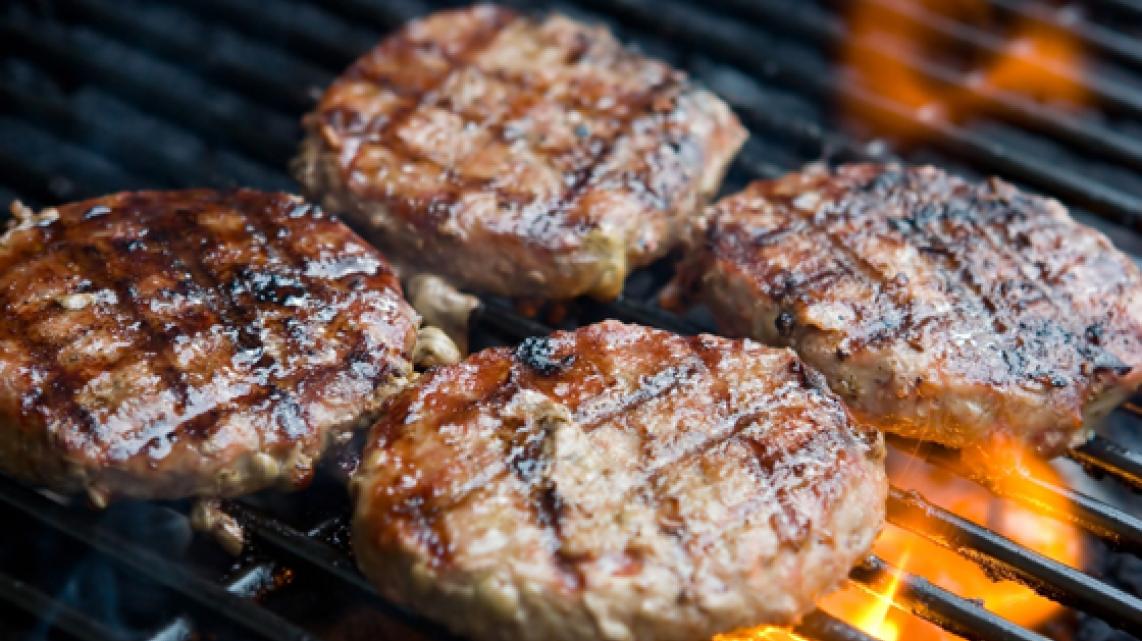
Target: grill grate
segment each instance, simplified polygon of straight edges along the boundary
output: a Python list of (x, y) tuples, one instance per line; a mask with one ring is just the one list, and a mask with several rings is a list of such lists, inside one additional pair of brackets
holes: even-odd
[[(0, 198), (47, 204), (121, 189), (235, 184), (290, 190), (293, 185), (283, 171), (300, 135), (297, 119), (332, 76), (394, 26), (436, 7), (419, 1), (318, 0), (183, 0), (104, 2), (93, 0), (30, 0), (10, 3), (0, 18)], [(829, 50), (846, 37), (842, 16), (829, 3), (730, 0), (717, 9), (681, 0), (586, 0), (577, 6), (548, 2), (554, 8), (612, 24), (624, 39), (682, 66), (727, 98), (753, 132), (729, 182), (776, 176), (812, 158), (887, 160), (901, 157), (883, 143), (856, 139), (832, 127), (827, 105), (837, 96), (916, 127), (931, 144), (903, 158), (935, 161), (965, 174), (984, 172), (1009, 176), (1084, 208), (1076, 215), (1108, 232), (1123, 249), (1142, 255), (1142, 192), (1141, 83), (1119, 82), (1142, 64), (1142, 48), (1111, 18), (1142, 14), (1131, 0), (1114, 0), (1084, 16), (1064, 15), (1039, 0), (992, 0), (1005, 13), (1063, 25), (1101, 56), (1108, 73), (1085, 78), (1104, 113), (1076, 115), (995, 90), (979, 96), (998, 120), (997, 129), (928, 119), (874, 92), (830, 63)], [(254, 550), (220, 581), (185, 560), (157, 553), (91, 515), (0, 477), (0, 505), (178, 596), (179, 609), (143, 635), (121, 629), (22, 578), (0, 572), (0, 602), (44, 620), (41, 625), (81, 640), (183, 640), (205, 632), (222, 638), (315, 639), (312, 610), (293, 617), (260, 603), (297, 585), (310, 592), (318, 578), (354, 595), (386, 620), (384, 638), (451, 639), (450, 635), (381, 599), (355, 568), (344, 540), (345, 499), (328, 501), (310, 528), (295, 527), (290, 508), (259, 497), (223, 503), (253, 538)], [(1044, 557), (894, 485), (889, 502), (890, 521), (968, 557), (982, 566), (1124, 630), (1142, 630), (1142, 603), (1137, 596)], [(1041, 634), (1014, 625), (974, 603), (873, 556), (850, 575), (853, 583), (875, 593), (899, 576), (896, 605), (968, 639), (1045, 639)], [(1007, 487), (988, 488), (1041, 511), (1063, 499), (1073, 522), (1117, 550), (1136, 555), (1142, 550), (1142, 519), (1075, 489), (1039, 481), (1013, 494)], [(699, 320), (674, 316), (649, 302), (662, 278), (652, 270), (633, 276), (627, 297), (608, 304), (579, 302), (575, 322), (609, 316), (693, 334), (707, 327)], [(1068, 455), (1091, 473), (1112, 477), (1122, 488), (1142, 489), (1142, 454), (1100, 436)], [(488, 299), (473, 316), (476, 343), (514, 342), (550, 329), (518, 314), (502, 301)], [(813, 640), (867, 640), (871, 637), (818, 610), (796, 630)], [(933, 80), (983, 93), (949, 68), (870, 41), (881, 55), (894, 56)], [(995, 45), (983, 34), (961, 24), (933, 25), (978, 49)], [(964, 476), (952, 451), (927, 446), (920, 451), (929, 462)], [(874, 0), (878, 4), (931, 22), (900, 0)], [(1044, 155), (1034, 136), (1067, 143)], [(159, 508), (183, 515), (184, 503)], [(283, 499), (304, 504), (310, 495)]]

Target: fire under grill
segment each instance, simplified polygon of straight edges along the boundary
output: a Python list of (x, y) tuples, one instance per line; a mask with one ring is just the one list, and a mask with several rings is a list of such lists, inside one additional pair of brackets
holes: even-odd
[[(1142, 254), (1142, 5), (1134, 0), (1107, 0), (1060, 7), (1040, 0), (993, 0), (987, 9), (1003, 23), (1061, 36), (1087, 58), (1083, 69), (1053, 67), (990, 31), (902, 0), (867, 0), (891, 21), (945, 40), (970, 57), (1006, 55), (1022, 59), (1022, 76), (1041, 73), (1082, 105), (1065, 110), (1036, 88), (998, 86), (947, 60), (860, 31), (846, 14), (856, 3), (732, 0), (720, 3), (649, 0), (591, 0), (545, 6), (613, 27), (621, 39), (686, 69), (729, 101), (752, 132), (733, 169), (725, 190), (817, 160), (924, 160), (970, 177), (995, 173), (1061, 199), (1136, 258)], [(300, 137), (299, 118), (334, 75), (388, 31), (439, 6), (410, 0), (283, 0), (266, 4), (249, 0), (30, 0), (9, 2), (0, 21), (0, 200), (46, 205), (123, 189), (237, 185), (294, 191), (285, 169)], [(97, 514), (0, 477), (0, 624), (0, 638), (174, 641), (188, 639), (446, 639), (449, 634), (382, 600), (356, 569), (347, 545), (348, 498), (333, 474), (297, 496), (257, 496), (223, 503), (224, 510), (243, 523), (251, 544), (237, 561), (188, 530), (189, 503), (124, 504)], [(1066, 479), (1032, 476), (1013, 483), (974, 478), (988, 493), (1074, 527), (1094, 552), (1076, 570), (926, 498), (895, 473), (888, 508), (890, 523), (979, 565), (990, 577), (1020, 583), (1066, 608), (1048, 623), (1026, 628), (875, 554), (851, 573), (849, 582), (897, 609), (970, 640), (1128, 639), (1142, 631), (1142, 408), (1130, 403), (1116, 412), (1107, 432), (1068, 454)], [(691, 333), (710, 328), (700, 315), (680, 318), (653, 302), (671, 269), (665, 264), (636, 272), (618, 302), (573, 302), (556, 321), (561, 328), (610, 317)], [(551, 329), (502, 300), (488, 298), (472, 318), (472, 347), (513, 343)], [(930, 90), (956, 96), (957, 109), (933, 112), (892, 94), (839, 61), (873, 60)], [(872, 639), (851, 620), (818, 610), (796, 628), (797, 635), (819, 641)], [(954, 451), (893, 441), (941, 472), (967, 478)]]

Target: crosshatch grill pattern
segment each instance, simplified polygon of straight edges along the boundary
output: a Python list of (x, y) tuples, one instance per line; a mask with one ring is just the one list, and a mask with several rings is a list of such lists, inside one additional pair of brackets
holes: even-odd
[[(234, 185), (294, 190), (284, 170), (301, 136), (299, 117), (338, 72), (398, 24), (439, 7), (415, 0), (393, 2), (288, 0), (266, 5), (249, 0), (182, 0), (103, 2), (93, 0), (9, 3), (0, 20), (0, 199), (47, 205), (121, 189)], [(900, 119), (924, 134), (927, 143), (901, 158), (932, 162), (971, 177), (993, 172), (1062, 199), (1136, 257), (1142, 253), (1142, 125), (1142, 49), (1122, 25), (1142, 24), (1142, 7), (1131, 0), (1095, 1), (1088, 16), (1067, 20), (1064, 26), (1098, 56), (1099, 72), (1082, 78), (1100, 107), (1096, 113), (1070, 114), (1008, 94), (983, 95), (990, 115), (959, 124), (927, 119), (869, 90), (831, 64), (831, 49), (847, 35), (840, 13), (830, 4), (734, 0), (717, 7), (678, 0), (587, 0), (579, 5), (545, 4), (575, 16), (612, 24), (620, 39), (680, 66), (724, 97), (738, 112), (753, 135), (733, 168), (727, 191), (754, 177), (773, 177), (823, 155), (836, 160), (888, 160), (900, 157), (886, 144), (853, 138), (836, 128), (826, 106), (837, 96), (878, 114)], [(450, 638), (446, 633), (384, 602), (356, 570), (346, 547), (344, 493), (328, 478), (303, 495), (241, 499), (223, 505), (248, 528), (251, 549), (233, 565), (206, 541), (183, 542), (177, 555), (168, 544), (180, 536), (186, 503), (147, 505), (100, 514), (70, 508), (9, 480), (0, 479), (0, 509), (15, 527), (5, 534), (6, 553), (36, 550), (56, 572), (75, 574), (94, 557), (108, 562), (99, 589), (147, 604), (151, 590), (174, 596), (156, 603), (145, 630), (136, 634), (113, 608), (74, 607), (67, 597), (78, 589), (74, 579), (55, 577), (42, 585), (9, 569), (28, 565), (6, 561), (0, 572), (0, 609), (32, 620), (36, 632), (86, 640), (185, 639), (198, 634), (223, 638), (312, 639), (346, 635), (356, 618), (352, 606), (333, 607), (323, 594), (344, 595), (381, 616), (371, 638)], [(1142, 599), (1028, 550), (895, 486), (889, 500), (889, 519), (1121, 630), (1142, 630)], [(1015, 626), (974, 603), (905, 572), (896, 599), (900, 606), (970, 639), (1044, 639), (1041, 634)], [(1073, 489), (1039, 481), (1020, 488), (991, 487), (1026, 505), (1043, 507), (1043, 497), (1064, 498), (1075, 523), (1123, 555), (1142, 552), (1142, 518)], [(631, 276), (624, 299), (609, 304), (581, 303), (575, 322), (614, 317), (693, 334), (703, 326), (664, 312), (650, 303), (667, 270), (651, 268)], [(1101, 437), (1068, 455), (1095, 474), (1110, 476), (1124, 489), (1142, 490), (1142, 454)], [(480, 345), (514, 342), (549, 329), (490, 298), (476, 313), (473, 336)], [(869, 639), (868, 635), (817, 611), (797, 631), (813, 639)], [(850, 575), (856, 584), (881, 591), (897, 570), (873, 557)], [(1059, 16), (1039, 0), (996, 0), (998, 10), (1043, 22)], [(928, 76), (951, 84), (968, 82), (927, 60), (906, 59)], [(933, 446), (924, 451), (929, 461), (962, 474), (952, 453)], [(969, 27), (952, 33), (972, 47), (994, 46)], [(1123, 409), (1118, 418), (1125, 431), (1142, 428), (1142, 419)], [(876, 0), (904, 11), (906, 3)]]

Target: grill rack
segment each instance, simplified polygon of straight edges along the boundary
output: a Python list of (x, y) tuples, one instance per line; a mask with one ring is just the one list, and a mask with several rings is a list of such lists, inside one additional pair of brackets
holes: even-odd
[[(0, 98), (13, 116), (0, 114), (0, 133), (22, 132), (14, 141), (0, 141), (0, 197), (43, 203), (122, 188), (233, 184), (289, 189), (292, 185), (282, 171), (299, 135), (295, 116), (310, 105), (313, 96), (299, 87), (318, 87), (387, 30), (434, 7), (414, 1), (381, 4), (358, 0), (283, 3), (292, 11), (269, 11), (252, 0), (170, 0), (158, 11), (93, 0), (56, 0), (47, 19), (16, 3), (0, 21), (0, 47), (32, 71), (0, 77)], [(794, 166), (756, 140), (777, 136), (799, 148), (843, 159), (893, 159), (886, 147), (866, 145), (808, 119), (773, 110), (749, 75), (822, 101), (838, 91), (870, 108), (903, 118), (930, 133), (933, 147), (988, 171), (1011, 176), (1088, 208), (1095, 215), (1142, 230), (1142, 200), (1115, 180), (1081, 180), (1029, 150), (996, 144), (974, 131), (950, 123), (926, 121), (830, 70), (799, 41), (788, 42), (715, 11), (680, 1), (589, 0), (583, 5), (618, 19), (624, 37), (678, 63), (678, 44), (692, 48), (683, 63), (698, 77), (722, 91), (756, 135), (735, 165), (743, 176), (775, 176)], [(119, 536), (95, 517), (0, 478), (0, 502), (183, 596), (201, 616), (222, 619), (257, 638), (311, 639), (307, 631), (249, 598), (264, 593), (275, 573), (294, 564), (317, 570), (366, 596), (382, 612), (441, 638), (451, 637), (381, 600), (358, 572), (344, 549), (325, 541), (321, 531), (335, 529), (344, 514), (334, 515), (310, 532), (300, 532), (245, 499), (224, 504), (269, 555), (248, 560), (223, 584), (208, 580)], [(892, 520), (1070, 606), (1077, 607), (1123, 629), (1142, 629), (1142, 600), (1038, 555), (894, 486), (888, 507)], [(852, 581), (873, 591), (900, 575), (899, 606), (970, 639), (1044, 639), (876, 557), (854, 570)], [(1116, 160), (1136, 160), (1142, 144), (1125, 136), (1109, 137), (1105, 128), (1005, 96), (988, 97), (1011, 122)], [(1037, 490), (1072, 503), (1076, 524), (1117, 548), (1136, 553), (1142, 548), (1142, 521), (1129, 513), (1068, 488), (1044, 485)], [(14, 577), (0, 574), (0, 601), (35, 613), (51, 607), (54, 628), (80, 640), (123, 639), (119, 632)], [(839, 38), (835, 14), (822, 7), (803, 13), (771, 0), (750, 4), (734, 0), (729, 8), (827, 44)], [(1071, 458), (1136, 490), (1142, 485), (1142, 455), (1101, 437), (1068, 454)], [(475, 317), (477, 329), (513, 340), (549, 331), (495, 300), (486, 300)], [(691, 333), (703, 327), (633, 298), (598, 306), (598, 314)], [(797, 631), (815, 639), (869, 639), (868, 635), (818, 611), (806, 619)], [(185, 638), (197, 629), (194, 615), (176, 617), (147, 638), (169, 640)], [(144, 119), (122, 127), (83, 105), (141, 108)], [(80, 86), (95, 85), (78, 100), (57, 90), (36, 91), (45, 77)], [(1082, 21), (1068, 25), (1089, 42), (1114, 32)], [(957, 471), (952, 453), (930, 447), (926, 460)], [(1051, 17), (1041, 4), (999, 0), (1004, 7)], [(1040, 503), (1035, 494), (1009, 497), (1034, 506)], [(1121, 46), (1107, 54), (1129, 61)], [(924, 60), (909, 60), (918, 70), (931, 67)], [(584, 15), (580, 6), (554, 7)], [(222, 52), (196, 61), (213, 46)], [(47, 151), (27, 158), (28, 148)]]

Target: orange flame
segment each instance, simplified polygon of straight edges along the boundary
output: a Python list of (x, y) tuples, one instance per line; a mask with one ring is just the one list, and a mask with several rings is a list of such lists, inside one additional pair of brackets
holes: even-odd
[[(1001, 92), (1074, 107), (1088, 102), (1088, 92), (1080, 80), (1085, 64), (1081, 44), (1075, 36), (1056, 26), (1026, 19), (1004, 25), (984, 0), (863, 0), (853, 3), (848, 16), (848, 34), (841, 51), (845, 63), (871, 92), (905, 105), (923, 119), (961, 119), (987, 110), (986, 97)], [(907, 121), (890, 120), (854, 101), (845, 110), (891, 133), (908, 137), (916, 133)]]
[[(890, 447), (889, 467), (894, 483), (906, 489), (915, 489), (934, 503), (1004, 535), (1048, 557), (1076, 568), (1082, 565), (1082, 539), (1076, 527), (1000, 498), (969, 480), (936, 469), (922, 460)], [(1062, 611), (1061, 606), (1010, 580), (993, 581), (974, 562), (904, 529), (888, 525), (875, 543), (873, 552), (896, 567), (918, 575), (965, 598), (981, 600), (986, 608), (1020, 625), (1033, 628), (1051, 620)], [(848, 586), (820, 601), (820, 608), (883, 641), (949, 641), (960, 638), (903, 610), (891, 606), (900, 582), (896, 575), (883, 595), (872, 596), (864, 590)], [(1025, 474), (1053, 483), (1059, 483), (1058, 474), (1048, 463), (1012, 449), (998, 453), (994, 450), (972, 463), (1000, 471), (992, 475), (1003, 484), (1028, 483)], [(714, 641), (750, 641), (799, 639), (781, 628), (763, 627), (715, 637)], [(1050, 505), (1050, 510), (1065, 515), (1066, 504)], [(1022, 489), (1010, 484), (1009, 490)]]

